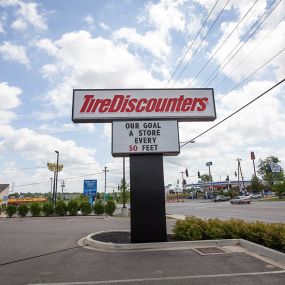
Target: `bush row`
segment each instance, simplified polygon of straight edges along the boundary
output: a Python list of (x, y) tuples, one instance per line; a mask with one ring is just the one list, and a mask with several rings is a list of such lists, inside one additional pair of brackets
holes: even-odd
[(241, 238), (281, 251), (285, 252), (285, 224), (268, 224), (261, 222), (247, 222), (240, 220), (232, 219), (227, 221), (223, 221), (218, 219), (213, 219), (205, 220), (191, 216), (182, 221), (177, 221), (174, 227), (173, 231), (175, 239), (180, 240), (199, 240), (222, 239), (232, 239)]
[(50, 203), (46, 203), (42, 204), (38, 203), (32, 203), (28, 206), (27, 204), (21, 204), (17, 207), (14, 205), (8, 205), (6, 209), (6, 214), (7, 212), (8, 217), (12, 217), (16, 213), (21, 217), (25, 217), (28, 213), (30, 211), (33, 217), (41, 216), (42, 213), (45, 216), (51, 216), (55, 214), (59, 216), (64, 216), (68, 214), (72, 216), (76, 216), (78, 211), (81, 211), (82, 215), (88, 215), (93, 212), (97, 215), (101, 215), (105, 213), (111, 216), (114, 212), (116, 208), (116, 203), (112, 200), (110, 200), (105, 203), (102, 202), (102, 200), (97, 200), (92, 209), (91, 205), (87, 201), (83, 201), (79, 204), (76, 200), (71, 200), (67, 203), (62, 200), (58, 200), (55, 207)]

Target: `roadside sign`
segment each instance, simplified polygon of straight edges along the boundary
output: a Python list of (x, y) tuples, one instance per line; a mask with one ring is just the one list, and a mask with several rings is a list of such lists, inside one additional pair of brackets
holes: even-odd
[(99, 123), (127, 120), (145, 120), (150, 119), (188, 121), (214, 121), (216, 116), (213, 88), (198, 89), (188, 88), (184, 89), (73, 89), (72, 121), (75, 123)]
[[(47, 166), (49, 170), (54, 172), (57, 171), (57, 164), (55, 163), (47, 163)], [(63, 167), (63, 164), (58, 164), (58, 170), (59, 172), (62, 171)]]
[(94, 180), (84, 180), (83, 196), (84, 195), (90, 197), (95, 197), (97, 192), (97, 180), (93, 179)]
[(127, 156), (131, 154), (150, 154), (160, 153), (166, 155), (178, 155), (180, 151), (178, 129), (178, 121), (123, 121), (121, 122), (113, 122), (112, 127), (112, 154), (114, 157), (123, 156)]
[(210, 162), (208, 162), (207, 161), (206, 166), (211, 166), (212, 164), (211, 160)]

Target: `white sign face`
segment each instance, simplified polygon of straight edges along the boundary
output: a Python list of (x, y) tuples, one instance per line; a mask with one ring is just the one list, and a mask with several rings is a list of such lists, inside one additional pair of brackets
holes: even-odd
[(132, 154), (150, 154), (160, 153), (166, 155), (178, 155), (180, 151), (178, 131), (178, 121), (123, 121), (121, 122), (113, 122), (112, 127), (112, 154), (114, 157), (119, 156), (124, 156)]
[(212, 88), (204, 89), (119, 89), (115, 90), (111, 89), (106, 90), (98, 89), (100, 90), (77, 89), (73, 90), (73, 96), (72, 119), (74, 123), (85, 123), (108, 122), (128, 120), (153, 120), (158, 119), (162, 120), (195, 121), (212, 121), (216, 119), (216, 115), (213, 90)]

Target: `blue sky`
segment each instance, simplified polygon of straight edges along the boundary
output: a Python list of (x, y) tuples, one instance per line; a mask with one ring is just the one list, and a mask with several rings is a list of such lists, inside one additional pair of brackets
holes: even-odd
[[(285, 77), (284, 52), (275, 57), (285, 46), (284, 1), (203, 0), (189, 1), (182, 0), (138, 1), (93, 1), (57, 0), (37, 1), (0, 0), (0, 182), (15, 185), (14, 192), (48, 192), (51, 174), (46, 167), (46, 162), (54, 162), (56, 157), (54, 150), (60, 150), (60, 162), (64, 164), (64, 170), (58, 177), (66, 180), (66, 191), (82, 191), (83, 179), (97, 178), (99, 191), (103, 191), (104, 177), (102, 170), (105, 165), (109, 168), (108, 179), (108, 191), (115, 190), (122, 176), (122, 159), (111, 157), (111, 124), (72, 124), (71, 117), (72, 88), (126, 88), (203, 87), (211, 74), (221, 65), (223, 69), (208, 87), (213, 87), (217, 101), (217, 122)], [(284, 87), (281, 85), (239, 114), (182, 149), (180, 156), (164, 158), (165, 184), (175, 184), (181, 177), (180, 172), (188, 168), (190, 176), (186, 182), (196, 182), (198, 169), (202, 174), (207, 172), (206, 161), (213, 161), (212, 173), (215, 180), (224, 179), (228, 174), (232, 180), (237, 166), (236, 158), (240, 157), (245, 178), (250, 179), (253, 171), (249, 153), (254, 150), (257, 159), (276, 154), (284, 165), (285, 156), (284, 109)], [(181, 141), (188, 141), (215, 123), (196, 123), (179, 123)], [(214, 6), (208, 20), (194, 42), (195, 36)], [(241, 84), (236, 86), (262, 65), (261, 69)], [(209, 64), (196, 76), (210, 58)], [(177, 72), (172, 74), (183, 58)], [(20, 186), (39, 182), (43, 184)]]

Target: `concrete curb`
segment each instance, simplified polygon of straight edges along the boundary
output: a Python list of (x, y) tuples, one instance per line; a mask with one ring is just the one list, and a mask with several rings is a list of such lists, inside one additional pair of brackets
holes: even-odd
[[(249, 241), (242, 239), (232, 239), (210, 240), (186, 241), (165, 242), (149, 243), (118, 244), (98, 241), (92, 239), (93, 236), (104, 233), (112, 232), (114, 231), (100, 231), (102, 232), (92, 233), (85, 237), (81, 239), (78, 243), (94, 249), (106, 250), (113, 251), (128, 251), (151, 250), (174, 250), (195, 248), (199, 247), (224, 246), (240, 246), (251, 252), (253, 252), (257, 254), (275, 261), (285, 266), (285, 254), (283, 253)], [(121, 232), (126, 232), (124, 231), (118, 231)]]

